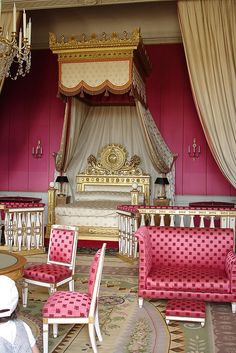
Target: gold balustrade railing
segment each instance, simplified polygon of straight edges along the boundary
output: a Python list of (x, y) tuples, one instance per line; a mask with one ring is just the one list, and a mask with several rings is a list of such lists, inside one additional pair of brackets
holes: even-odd
[(4, 211), (5, 215), (5, 219), (2, 222), (4, 230), (4, 245), (0, 246), (0, 250), (6, 250), (15, 252), (19, 253), (23, 255), (27, 255), (41, 253), (45, 251), (44, 246), (44, 206), (36, 207), (17, 207), (7, 208), (0, 204), (0, 209)]
[[(203, 208), (181, 207), (172, 206), (162, 207), (157, 207), (152, 206), (148, 207), (139, 207), (138, 211), (141, 217), (141, 221), (140, 224), (142, 225), (146, 224), (164, 226), (165, 224), (165, 216), (168, 215), (170, 219), (169, 224), (170, 226), (191, 227), (195, 227), (197, 215), (200, 218), (199, 227), (203, 228), (206, 227), (212, 228), (216, 227), (216, 221), (218, 219), (219, 227), (224, 228), (231, 228), (235, 230), (236, 209), (232, 208), (228, 209), (208, 208)], [(157, 225), (156, 223), (155, 217), (157, 214), (160, 218), (160, 221)], [(209, 222), (206, 222), (208, 218)]]
[(236, 220), (236, 209), (234, 208), (227, 209), (211, 208), (198, 208), (174, 206), (161, 207), (155, 206), (131, 206), (126, 205), (120, 206), (117, 211), (119, 222), (118, 221), (119, 233), (119, 254), (131, 258), (137, 258), (137, 240), (134, 234), (138, 227), (145, 225), (167, 226), (176, 227), (188, 227), (213, 228), (217, 227), (224, 228), (232, 228), (235, 234)]

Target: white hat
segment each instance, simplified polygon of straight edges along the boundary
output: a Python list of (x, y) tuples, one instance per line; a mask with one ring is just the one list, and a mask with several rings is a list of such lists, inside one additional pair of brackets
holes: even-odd
[(17, 306), (19, 297), (18, 291), (14, 281), (8, 277), (6, 276), (0, 275), (0, 317), (8, 317), (13, 313)]

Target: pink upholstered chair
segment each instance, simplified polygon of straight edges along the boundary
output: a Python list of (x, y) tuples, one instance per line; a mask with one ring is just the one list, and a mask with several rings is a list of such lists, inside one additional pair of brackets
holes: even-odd
[(37, 264), (24, 268), (23, 279), (22, 296), (23, 306), (27, 307), (28, 289), (28, 284), (32, 284), (49, 288), (50, 293), (56, 291), (58, 287), (66, 283), (69, 283), (69, 290), (74, 290), (74, 276), (76, 253), (77, 248), (78, 232), (77, 227), (58, 225), (53, 225), (51, 230), (48, 254), (47, 263), (43, 264)]
[(48, 353), (48, 338), (49, 324), (53, 324), (53, 333), (54, 337), (57, 337), (57, 324), (88, 324), (89, 334), (92, 347), (94, 353), (98, 353), (96, 344), (95, 331), (100, 342), (102, 341), (102, 337), (99, 325), (98, 312), (98, 298), (104, 260), (106, 244), (104, 243), (101, 249), (98, 250), (94, 257), (90, 270), (88, 285), (88, 293), (83, 293), (76, 291), (57, 291), (50, 296), (43, 308), (43, 352)]

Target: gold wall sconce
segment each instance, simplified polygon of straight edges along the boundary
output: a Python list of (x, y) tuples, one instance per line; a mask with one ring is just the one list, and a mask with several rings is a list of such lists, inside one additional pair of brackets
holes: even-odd
[(43, 150), (41, 145), (41, 141), (39, 139), (37, 144), (36, 147), (32, 147), (32, 156), (37, 159), (40, 159), (41, 158), (43, 154)]
[(201, 148), (200, 145), (197, 145), (196, 140), (196, 138), (193, 138), (193, 142), (191, 146), (189, 144), (188, 149), (188, 153), (189, 157), (193, 159), (194, 160), (195, 160), (200, 157), (201, 152)]

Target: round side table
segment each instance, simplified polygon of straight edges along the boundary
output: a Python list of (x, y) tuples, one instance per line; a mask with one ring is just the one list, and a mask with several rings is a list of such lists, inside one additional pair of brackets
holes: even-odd
[(9, 277), (15, 281), (21, 278), (23, 273), (23, 269), (26, 262), (27, 261), (23, 256), (6, 251), (0, 250), (0, 275), (5, 275)]

